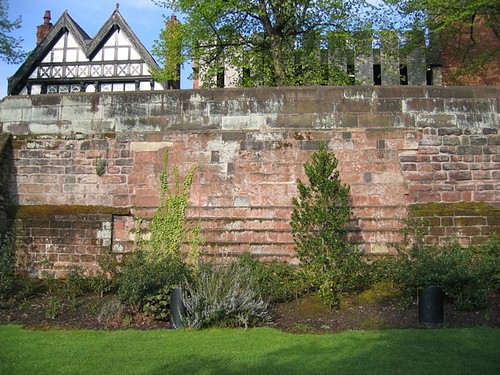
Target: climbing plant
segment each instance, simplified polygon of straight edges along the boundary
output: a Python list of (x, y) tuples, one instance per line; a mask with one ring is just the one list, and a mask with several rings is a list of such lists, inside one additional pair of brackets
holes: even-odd
[(169, 158), (168, 153), (164, 154), (164, 166), (160, 175), (160, 202), (152, 219), (150, 227), (151, 236), (145, 248), (146, 252), (146, 258), (150, 260), (158, 260), (167, 257), (181, 257), (181, 251), (184, 243), (189, 244), (189, 251), (187, 257), (187, 262), (194, 265), (198, 256), (201, 242), (200, 237), (200, 231), (201, 227), (200, 223), (191, 226), (186, 217), (186, 211), (189, 204), (190, 191), (196, 167), (192, 167), (187, 173), (182, 184), (180, 180), (180, 174), (178, 166), (174, 165), (170, 174), (168, 162)]
[[(122, 300), (160, 319), (168, 318), (168, 304), (171, 290), (182, 285), (198, 267), (198, 260), (201, 243), (200, 233), (201, 229), (200, 221), (196, 224), (190, 223), (186, 216), (186, 211), (189, 204), (190, 190), (196, 168), (192, 167), (188, 172), (183, 182), (181, 183), (179, 168), (175, 165), (169, 170), (168, 153), (164, 154), (164, 165), (160, 174), (160, 201), (150, 224), (150, 237), (145, 237), (142, 231), (144, 221), (140, 218), (136, 220), (135, 243), (136, 251), (122, 263), (120, 273), (118, 277), (118, 294)], [(186, 244), (190, 248), (186, 256), (182, 250)]]

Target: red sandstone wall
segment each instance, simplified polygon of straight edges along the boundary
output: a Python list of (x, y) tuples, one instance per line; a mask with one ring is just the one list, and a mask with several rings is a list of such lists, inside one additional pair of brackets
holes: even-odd
[(19, 269), (32, 276), (41, 277), (63, 277), (67, 270), (75, 266), (79, 266), (91, 272), (98, 269), (100, 262), (104, 261), (111, 257), (117, 257), (111, 252), (113, 211), (120, 212), (109, 208), (82, 206), (21, 206), (16, 213), (16, 234), (19, 251)]
[[(327, 142), (338, 158), (341, 179), (351, 187), (354, 216), (352, 226), (353, 235), (360, 240), (363, 250), (374, 253), (390, 251), (390, 244), (400, 239), (401, 219), (407, 218), (411, 204), (473, 202), (484, 203), (498, 213), (500, 202), (500, 179), (498, 89), (448, 88), (326, 88), (313, 89), (221, 90), (200, 91), (192, 94), (165, 93), (162, 100), (133, 95), (79, 95), (73, 98), (46, 96), (48, 104), (39, 98), (33, 107), (18, 112), (19, 102), (14, 100), (9, 108), (20, 116), (31, 117), (31, 121), (2, 120), (4, 127), (14, 132), (10, 194), (11, 203), (22, 206), (74, 207), (74, 213), (65, 213), (72, 219), (64, 220), (57, 208), (34, 217), (19, 216), (17, 222), (31, 269), (38, 270), (45, 256), (53, 261), (53, 273), (68, 268), (68, 259), (92, 268), (99, 257), (111, 252), (117, 258), (131, 249), (134, 216), (150, 217), (158, 202), (158, 180), (164, 152), (169, 151), (171, 163), (180, 166), (182, 176), (192, 165), (197, 167), (191, 193), (190, 218), (202, 218), (204, 251), (207, 255), (236, 254), (248, 251), (264, 259), (281, 258), (294, 261), (294, 246), (289, 224), (296, 179), (304, 178), (303, 165), (321, 142)], [(461, 220), (452, 213), (452, 225), (470, 227), (454, 234), (464, 243), (498, 229), (499, 222), (477, 221), (469, 211), (469, 220)], [(46, 129), (49, 133), (57, 128), (66, 134), (24, 135), (27, 129)], [(104, 226), (111, 229), (105, 243), (96, 241)], [(105, 174), (99, 176), (96, 169), (101, 159), (106, 162)], [(34, 120), (29, 111), (43, 112), (43, 122)], [(72, 125), (81, 130), (88, 124), (88, 132), (80, 134), (70, 133)], [(79, 212), (82, 206), (93, 207), (97, 216), (89, 216), (89, 211)], [(437, 240), (445, 239), (442, 233), (435, 233)]]

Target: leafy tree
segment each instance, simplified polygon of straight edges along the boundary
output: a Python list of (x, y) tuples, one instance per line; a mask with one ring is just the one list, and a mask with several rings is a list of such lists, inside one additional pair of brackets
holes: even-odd
[[(221, 64), (227, 64), (234, 67), (239, 71), (237, 84), (241, 86), (268, 86), (347, 83), (349, 79), (346, 71), (331, 61), (339, 57), (339, 53), (327, 56), (324, 51), (334, 44), (337, 50), (347, 45), (346, 40), (352, 31), (369, 29), (370, 25), (367, 19), (371, 6), (364, 0), (343, 1), (339, 0), (250, 0), (246, 1), (226, 0), (153, 0), (157, 5), (169, 8), (186, 16), (184, 23), (173, 37), (180, 40), (182, 61), (189, 59), (197, 61), (205, 77), (216, 77), (220, 74)], [(179, 54), (179, 48), (174, 48), (166, 55)], [(208, 86), (213, 86), (218, 82), (203, 80)], [(166, 40), (165, 35), (161, 35), (160, 39)]]
[(386, 4), (393, 7), (394, 10), (408, 22), (415, 26), (422, 28), (429, 28), (429, 31), (433, 33), (447, 31), (457, 26), (457, 24), (472, 26), (475, 19), (480, 16), (485, 17), (487, 26), (495, 33), (496, 37), (500, 39), (500, 4), (495, 0), (385, 0)]
[(298, 197), (292, 199), (293, 209), (291, 220), (292, 233), (295, 241), (297, 254), (302, 266), (309, 275), (314, 287), (319, 287), (319, 291), (324, 300), (330, 305), (338, 305), (340, 296), (344, 293), (358, 289), (362, 286), (365, 267), (359, 252), (348, 243), (346, 228), (350, 220), (352, 213), (349, 196), (350, 186), (341, 183), (337, 169), (338, 161), (333, 153), (328, 150), (326, 144), (321, 144), (319, 150), (312, 154), (312, 162), (304, 164), (304, 169), (309, 181), (308, 185), (298, 178), (297, 183)]
[(12, 31), (21, 27), (21, 16), (11, 22), (8, 18), (8, 4), (7, 0), (0, 0), (0, 58), (4, 61), (10, 64), (14, 64), (20, 62), (24, 58), (25, 54), (22, 50), (21, 46), (22, 38), (15, 38), (9, 35)]
[[(417, 45), (429, 44), (438, 52), (451, 55), (460, 66), (456, 74), (477, 74), (478, 70), (499, 58), (500, 52), (500, 3), (496, 0), (385, 0), (386, 9), (385, 13), (391, 15), (391, 20), (396, 28), (407, 33), (406, 37), (410, 48)], [(495, 43), (480, 41), (483, 36), (485, 30), (490, 32)], [(460, 83), (457, 81), (449, 83)], [(478, 49), (478, 44), (482, 44)]]

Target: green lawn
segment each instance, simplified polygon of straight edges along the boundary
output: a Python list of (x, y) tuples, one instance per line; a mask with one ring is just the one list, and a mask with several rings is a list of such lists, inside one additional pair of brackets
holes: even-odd
[(47, 331), (31, 331), (18, 326), (4, 325), (0, 327), (0, 374), (48, 374), (97, 374), (102, 375), (151, 374), (253, 374), (257, 375), (270, 374), (302, 375), (317, 374), (500, 374), (500, 329), (485, 328), (463, 329), (359, 331), (328, 335), (294, 335), (267, 328), (243, 330), (231, 329), (160, 331)]

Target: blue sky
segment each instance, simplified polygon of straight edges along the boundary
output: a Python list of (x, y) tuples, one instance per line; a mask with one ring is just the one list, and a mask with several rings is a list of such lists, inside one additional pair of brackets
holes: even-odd
[[(146, 48), (150, 51), (154, 41), (159, 35), (164, 23), (164, 16), (168, 18), (173, 14), (171, 10), (159, 7), (150, 0), (7, 0), (9, 7), (9, 19), (13, 20), (22, 15), (22, 25), (20, 29), (14, 31), (11, 35), (15, 37), (23, 37), (23, 49), (30, 53), (36, 46), (36, 26), (42, 24), (45, 10), (51, 10), (52, 22), (54, 24), (66, 9), (70, 15), (92, 38), (113, 12), (118, 1), (120, 12), (127, 22)], [(9, 65), (0, 60), (0, 99), (7, 95), (7, 78), (12, 76), (21, 65)], [(186, 78), (189, 74), (189, 67), (185, 67), (182, 76), (181, 88), (192, 88), (192, 82)]]

